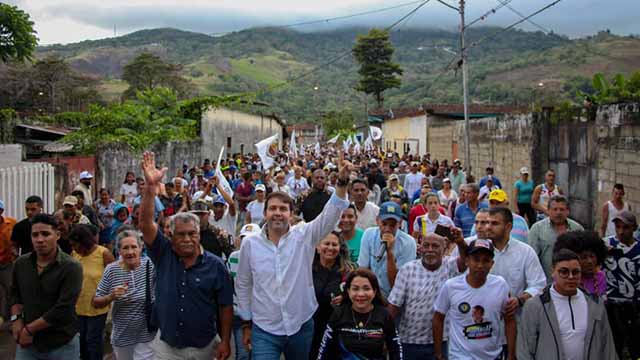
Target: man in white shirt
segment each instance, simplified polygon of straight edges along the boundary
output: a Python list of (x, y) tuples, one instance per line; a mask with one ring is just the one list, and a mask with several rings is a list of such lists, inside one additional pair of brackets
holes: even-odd
[[(458, 275), (466, 269), (465, 258), (466, 246), (460, 229), (452, 228), (453, 237), (461, 251), (462, 256), (444, 258), (445, 243), (447, 239), (436, 234), (428, 234), (422, 242), (422, 258), (408, 263), (401, 268), (397, 276), (389, 298), (388, 310), (394, 318), (401, 313), (400, 323), (398, 328), (404, 355), (407, 360), (431, 359), (434, 354), (431, 321), (433, 317), (433, 305), (441, 288), (448, 279)], [(446, 340), (442, 351), (446, 353)]]
[(235, 238), (236, 234), (236, 227), (237, 217), (236, 206), (230, 194), (227, 194), (224, 189), (220, 184), (216, 176), (214, 176), (209, 182), (207, 189), (203, 195), (205, 196), (211, 193), (210, 191), (211, 187), (215, 187), (218, 191), (218, 195), (212, 194), (213, 199), (212, 203), (213, 215), (209, 217), (209, 223), (212, 225), (222, 229)]
[(310, 188), (306, 178), (302, 176), (303, 174), (303, 168), (296, 166), (294, 169), (294, 176), (288, 180), (287, 185), (290, 189), (291, 195), (294, 199), (294, 200), (305, 192), (309, 190)]
[(317, 303), (313, 286), (312, 267), (316, 244), (335, 228), (339, 221), (342, 211), (348, 207), (349, 203), (346, 199), (346, 194), (351, 164), (345, 161), (341, 164), (336, 190), (325, 206), (323, 211), (310, 223), (303, 222), (293, 227), (289, 227), (289, 221), (293, 213), (294, 202), (289, 195), (281, 192), (274, 192), (267, 197), (265, 207), (265, 223), (261, 233), (244, 238), (240, 251), (239, 264), (236, 280), (239, 313), (243, 321), (243, 343), (250, 348), (255, 359), (279, 360), (283, 353), (287, 360), (308, 358), (313, 336), (313, 315), (317, 307)]
[(446, 359), (443, 350), (444, 322), (446, 316), (448, 320), (449, 330), (449, 350), (447, 360), (492, 360), (501, 359), (503, 353), (502, 338), (506, 336), (508, 347), (508, 360), (515, 360), (516, 332), (516, 322), (513, 314), (503, 313), (504, 304), (509, 297), (509, 289), (503, 277), (488, 274), (493, 264), (494, 248), (490, 240), (478, 239), (470, 242), (467, 252), (466, 264), (468, 269), (466, 274), (447, 280), (441, 290), (434, 304), (433, 331), (435, 358), (439, 360)]
[(93, 197), (91, 184), (93, 177), (91, 173), (87, 171), (82, 171), (79, 176), (79, 184), (73, 189), (74, 191), (78, 190), (83, 192), (86, 206), (92, 206), (93, 202)]
[(426, 176), (417, 170), (419, 170), (419, 166), (417, 162), (413, 162), (411, 168), (410, 173), (406, 175), (404, 183), (404, 190), (407, 192), (408, 196), (412, 196), (421, 187), (422, 179)]
[(365, 230), (368, 228), (377, 226), (376, 220), (380, 209), (377, 205), (367, 200), (369, 192), (366, 180), (358, 178), (353, 180), (351, 183), (350, 195), (350, 199), (355, 205), (357, 213), (357, 226)]
[(544, 289), (540, 295), (526, 304), (519, 322), (517, 342), (518, 360), (586, 360), (617, 359), (614, 341), (602, 299), (586, 294), (578, 288), (581, 281), (581, 269), (578, 255), (567, 249), (561, 249), (553, 255), (553, 283)]

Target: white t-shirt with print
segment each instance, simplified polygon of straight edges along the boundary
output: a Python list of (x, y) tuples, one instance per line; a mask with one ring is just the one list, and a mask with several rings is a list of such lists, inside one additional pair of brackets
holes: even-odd
[(466, 360), (472, 358), (476, 360), (494, 360), (501, 354), (502, 348), (501, 335), (502, 309), (509, 296), (509, 288), (505, 280), (501, 277), (489, 274), (484, 285), (479, 288), (472, 288), (468, 283), (464, 274), (446, 281), (439, 294), (434, 306), (434, 310), (445, 315), (449, 328), (449, 360)]
[(265, 202), (260, 202), (256, 200), (252, 200), (247, 206), (247, 210), (250, 214), (251, 218), (251, 223), (258, 224), (263, 220), (264, 216), (264, 208)]
[[(427, 270), (420, 259), (409, 262), (399, 270), (392, 290), (388, 299), (391, 304), (401, 308), (401, 319), (398, 330), (402, 343), (417, 344), (433, 344), (432, 325), (432, 320), (434, 312), (434, 303), (442, 286), (449, 279), (460, 274), (457, 264), (457, 258), (445, 258), (439, 268), (434, 271)], [(444, 340), (447, 340), (447, 331), (445, 327)]]
[(209, 224), (217, 227), (222, 229), (235, 238), (236, 236), (236, 229), (237, 215), (231, 216), (227, 207), (225, 210), (224, 214), (220, 219), (216, 221), (213, 211), (211, 213), (209, 217)]
[(125, 197), (125, 205), (128, 207), (133, 207), (135, 198), (138, 196), (138, 191), (136, 182), (135, 182), (130, 185), (126, 183), (123, 183), (120, 188), (120, 195), (124, 195)]

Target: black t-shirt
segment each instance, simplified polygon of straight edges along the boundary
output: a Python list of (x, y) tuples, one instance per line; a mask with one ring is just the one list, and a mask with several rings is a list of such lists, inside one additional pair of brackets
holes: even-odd
[(331, 197), (330, 193), (326, 191), (320, 191), (314, 190), (306, 197), (301, 206), (301, 211), (305, 222), (309, 222), (315, 219), (322, 211), (325, 205)]
[(227, 258), (228, 258), (232, 250), (231, 248), (230, 239), (222, 236), (219, 229), (210, 227), (200, 230), (200, 241), (203, 248), (208, 251), (222, 258), (223, 252)]
[(353, 311), (349, 304), (336, 309), (330, 319), (321, 344), (318, 359), (362, 359), (379, 360), (386, 359), (384, 354), (385, 344), (390, 360), (403, 359), (402, 350), (393, 319), (383, 306), (375, 305), (371, 313), (363, 314)]
[(23, 255), (33, 251), (33, 247), (31, 239), (31, 222), (27, 217), (16, 224), (13, 229), (11, 237), (11, 241), (21, 250), (21, 254)]

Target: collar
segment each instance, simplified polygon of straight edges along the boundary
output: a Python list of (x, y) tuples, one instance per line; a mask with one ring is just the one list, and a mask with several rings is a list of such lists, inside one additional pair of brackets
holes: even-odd
[[(47, 265), (47, 267), (51, 266), (53, 264), (62, 262), (63, 258), (63, 252), (59, 246), (58, 246), (56, 251), (56, 256), (52, 262)], [(35, 251), (35, 250), (30, 253), (29, 257), (32, 261), (35, 264), (37, 260), (37, 255)]]
[(507, 241), (506, 245), (503, 250), (499, 250), (498, 248), (494, 246), (494, 251), (501, 254), (506, 253), (510, 248), (511, 242), (512, 242), (510, 237)]

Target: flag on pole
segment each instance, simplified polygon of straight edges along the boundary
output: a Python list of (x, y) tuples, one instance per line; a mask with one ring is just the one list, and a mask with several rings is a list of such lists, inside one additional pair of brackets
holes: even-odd
[(305, 155), (305, 145), (303, 144), (301, 144), (299, 148), (299, 156), (304, 157)]
[(256, 150), (261, 160), (264, 171), (268, 169), (276, 162), (270, 153), (271, 146), (276, 142), (278, 138), (277, 134), (274, 135), (259, 142), (255, 144)]
[(377, 141), (381, 139), (383, 134), (382, 130), (379, 128), (374, 126), (370, 126), (370, 132), (371, 136), (374, 141)]
[(289, 146), (289, 154), (293, 157), (295, 157), (297, 153), (297, 148), (295, 138), (296, 135), (295, 128), (292, 132), (292, 133)]
[(355, 134), (352, 134), (352, 141), (354, 145), (354, 151), (357, 155), (358, 154), (361, 152), (361, 147), (359, 142)]
[(364, 144), (364, 148), (366, 152), (374, 150), (373, 149), (373, 141), (371, 137), (371, 135), (369, 135), (365, 141)]
[(321, 155), (321, 148), (319, 142), (316, 142), (315, 147), (315, 153), (316, 157), (322, 156)]
[(352, 140), (350, 136), (347, 136), (347, 137), (343, 143), (344, 152), (347, 153), (349, 152), (350, 147), (352, 144)]
[(231, 197), (233, 197), (234, 193), (229, 183), (226, 178), (223, 174), (221, 168), (221, 163), (222, 157), (224, 153), (225, 147), (223, 146), (222, 145), (221, 149), (217, 162), (215, 173), (215, 176), (218, 178), (218, 182), (224, 191)]
[(336, 143), (339, 138), (340, 135), (339, 134), (327, 141), (327, 143), (334, 144)]

